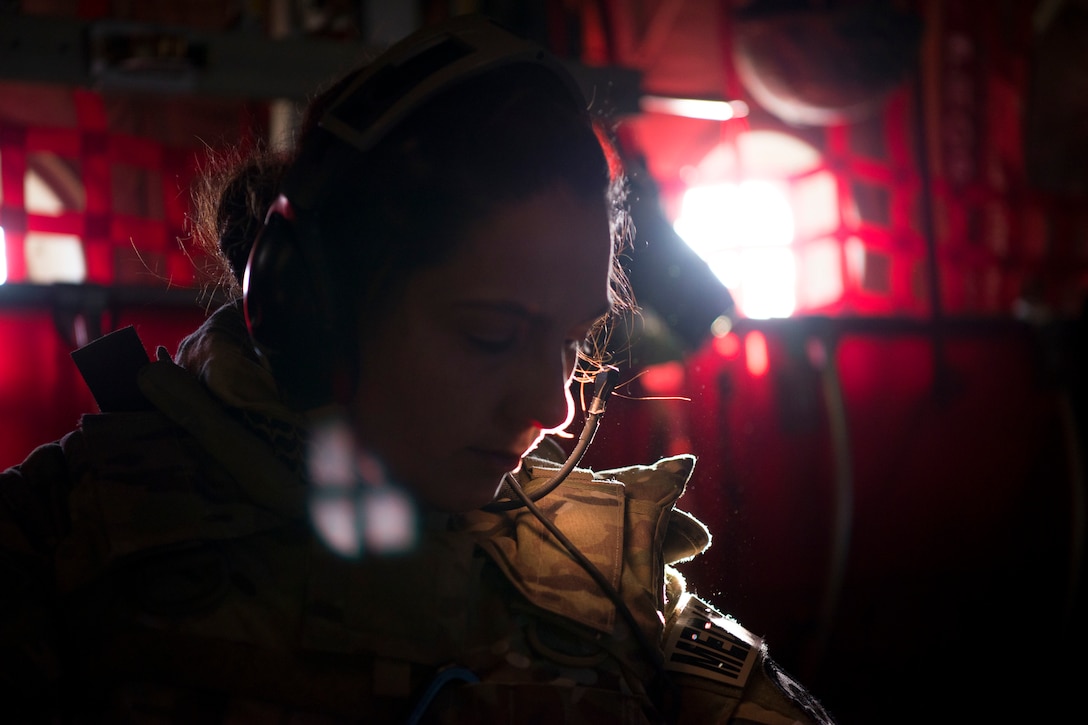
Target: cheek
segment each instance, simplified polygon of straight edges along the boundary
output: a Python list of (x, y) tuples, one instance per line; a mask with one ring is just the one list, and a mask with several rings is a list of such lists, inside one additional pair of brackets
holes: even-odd
[(401, 334), (380, 333), (371, 335), (361, 347), (360, 362), (351, 410), (360, 445), (372, 448), (380, 455), (388, 455), (393, 438), (392, 431), (413, 430), (406, 423), (421, 414), (420, 408), (426, 398), (429, 372), (421, 367), (425, 355), (408, 355), (405, 351), (414, 349), (419, 343), (411, 327), (401, 325)]
[(402, 325), (400, 333), (382, 341), (377, 355), (371, 355), (361, 373), (354, 408), (360, 418), (358, 426), (389, 448), (398, 449), (408, 442), (414, 446), (441, 447), (448, 438), (465, 429), (485, 398), (487, 391), (483, 383), (489, 379), (469, 360), (464, 358), (445, 332), (424, 320), (414, 319)]

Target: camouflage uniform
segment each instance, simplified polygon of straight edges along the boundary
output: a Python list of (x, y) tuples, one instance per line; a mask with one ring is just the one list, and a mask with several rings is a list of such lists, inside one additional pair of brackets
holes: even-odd
[[(350, 560), (333, 553), (315, 536), (305, 514), (307, 489), (294, 464), (292, 415), (265, 396), (275, 386), (250, 349), (237, 310), (227, 307), (178, 350), (185, 369), (164, 358), (144, 366), (137, 379), (149, 409), (85, 416), (78, 430), (33, 452), (22, 465), (0, 474), (0, 563), (7, 586), (1, 597), (0, 686), (8, 711), (43, 720), (280, 722), (777, 723), (830, 721), (815, 701), (771, 663), (758, 639), (684, 591), (683, 579), (671, 565), (699, 554), (710, 542), (703, 524), (674, 507), (693, 469), (693, 456), (609, 471), (578, 470), (538, 504), (621, 595), (632, 616), (626, 620), (598, 584), (527, 510), (427, 516), (418, 546), (405, 554)], [(528, 491), (548, 480), (556, 463), (530, 457), (520, 475)], [(243, 369), (249, 380), (234, 386)]]

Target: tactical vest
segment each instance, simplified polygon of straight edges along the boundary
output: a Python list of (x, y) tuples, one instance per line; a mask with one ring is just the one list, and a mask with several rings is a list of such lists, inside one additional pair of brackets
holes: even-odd
[[(68, 710), (137, 722), (198, 715), (226, 722), (303, 721), (333, 722), (554, 723), (759, 722), (831, 722), (815, 701), (773, 665), (758, 638), (686, 592), (673, 564), (699, 554), (710, 543), (704, 526), (674, 507), (693, 470), (694, 456), (676, 456), (650, 465), (596, 472), (579, 469), (538, 505), (625, 602), (631, 619), (623, 618), (596, 578), (529, 511), (429, 515), (414, 550), (393, 556), (343, 558), (325, 547), (309, 526), (306, 484), (275, 456), (268, 445), (214, 400), (194, 377), (167, 359), (140, 365), (129, 409), (90, 415), (63, 442), (73, 484), (68, 503), (72, 530), (57, 546), (56, 575), (69, 642)], [(519, 477), (528, 491), (550, 479), (556, 462), (528, 458)]]

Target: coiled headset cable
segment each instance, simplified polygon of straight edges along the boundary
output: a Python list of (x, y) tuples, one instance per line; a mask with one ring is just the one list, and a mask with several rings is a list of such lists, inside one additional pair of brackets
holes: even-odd
[(528, 507), (526, 502), (534, 502), (556, 489), (569, 475), (581, 460), (593, 439), (606, 408), (607, 399), (616, 385), (619, 372), (614, 368), (610, 368), (597, 374), (594, 380), (594, 393), (587, 407), (587, 417), (578, 440), (567, 459), (553, 477), (530, 495), (525, 493), (512, 474), (507, 474), (504, 479), (505, 485), (515, 497), (496, 501), (483, 507), (484, 511), (493, 512), (508, 511), (523, 507)]

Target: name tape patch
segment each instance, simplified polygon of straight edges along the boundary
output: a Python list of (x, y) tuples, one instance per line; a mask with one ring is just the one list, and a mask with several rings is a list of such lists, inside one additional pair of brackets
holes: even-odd
[(695, 675), (733, 686), (744, 687), (762, 647), (762, 639), (742, 627), (734, 620), (721, 614), (697, 598), (691, 597), (682, 609), (665, 645), (665, 665), (667, 670)]

